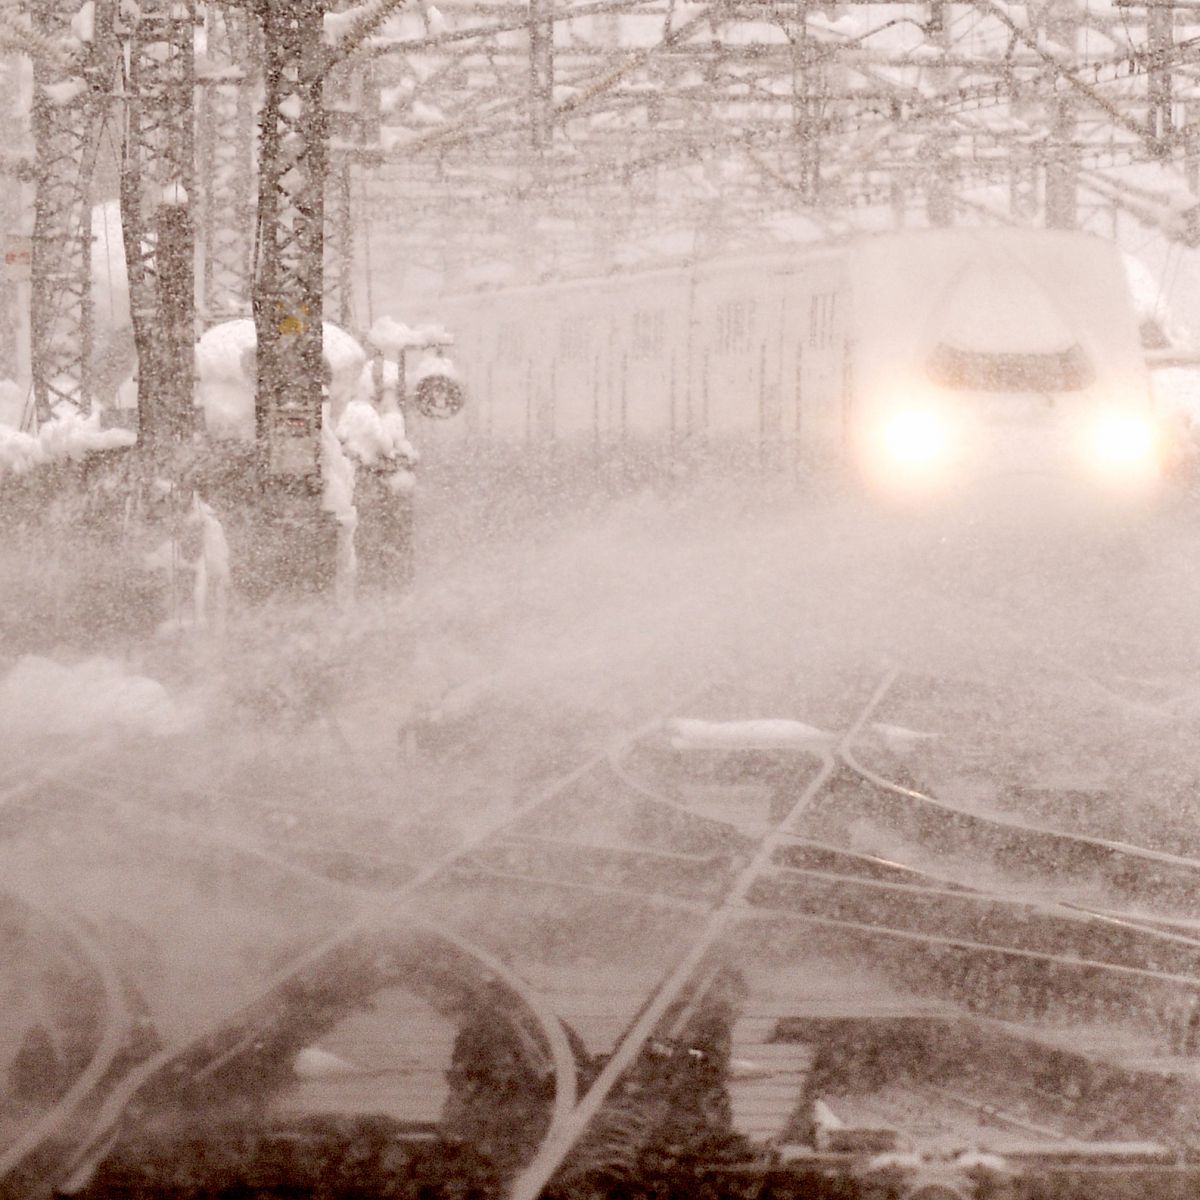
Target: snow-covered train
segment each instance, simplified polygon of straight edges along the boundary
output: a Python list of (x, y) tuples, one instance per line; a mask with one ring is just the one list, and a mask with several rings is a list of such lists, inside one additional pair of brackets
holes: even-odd
[(472, 401), (461, 419), (428, 436), (510, 447), (589, 450), (600, 456), (654, 446), (685, 454), (710, 452), (813, 470), (848, 470), (881, 494), (948, 494), (972, 481), (1019, 473), (1055, 476), (1092, 495), (1144, 493), (1159, 478), (1163, 449), (1122, 257), (1112, 244), (1089, 235), (1060, 231), (950, 229), (866, 236), (837, 246), (780, 248), (759, 256), (452, 297), (439, 302), (438, 317), (454, 330)]

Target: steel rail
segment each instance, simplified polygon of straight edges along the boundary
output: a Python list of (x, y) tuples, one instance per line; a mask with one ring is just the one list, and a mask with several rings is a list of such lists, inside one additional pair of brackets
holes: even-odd
[(1200, 977), (1086, 958), (949, 936), (800, 912), (777, 906), (746, 904), (739, 917), (746, 922), (757, 921), (784, 920), (824, 927), (847, 930), (881, 938), (1003, 955), (1010, 957), (1047, 962), (1082, 970), (1100, 972), (1185, 987), (1200, 994)]
[[(738, 916), (745, 898), (770, 861), (787, 828), (806, 809), (837, 769), (838, 759), (834, 750), (822, 756), (822, 766), (778, 826), (762, 840), (754, 856), (733, 882), (726, 895), (623, 1038), (566, 1123), (551, 1137), (546, 1137), (531, 1163), (518, 1175), (510, 1192), (511, 1200), (536, 1200), (593, 1120), (617, 1082), (632, 1065), (671, 1006), (680, 998), (708, 953)], [(880, 683), (840, 744), (853, 742), (900, 672), (891, 668)]]
[(101, 984), (106, 999), (106, 1010), (102, 1035), (87, 1065), (63, 1096), (14, 1142), (0, 1151), (0, 1182), (12, 1173), (48, 1138), (58, 1131), (70, 1120), (101, 1081), (127, 1042), (132, 1023), (121, 981), (105, 951), (74, 917), (51, 914), (20, 897), (21, 903), (46, 919), (64, 926), (73, 940), (78, 944)]
[(866, 780), (881, 789), (916, 803), (1008, 831), (1023, 832), (1132, 858), (1195, 872), (1200, 886), (1200, 860), (1140, 846), (1119, 840), (1075, 833), (994, 813), (982, 814), (894, 782), (865, 766), (855, 757), (851, 747), (837, 752), (845, 765)]
[[(364, 908), (347, 923), (310, 947), (259, 985), (254, 995), (232, 1010), (209, 1020), (187, 1043), (194, 1046), (247, 1014), (287, 982), (357, 937), (366, 935), (390, 921), (403, 920), (416, 926), (422, 923), (412, 912), (415, 894), (439, 876), (460, 865), (496, 835), (549, 804), (607, 760), (611, 748), (605, 747), (565, 776), (546, 786), (528, 803), (494, 821), (458, 847), (435, 860), (385, 896), (347, 885), (335, 885), (340, 891), (360, 894)], [(123, 1077), (105, 1098), (80, 1151), (67, 1163), (64, 1174), (73, 1179), (86, 1177), (111, 1143), (114, 1129), (138, 1090), (158, 1071), (187, 1049), (177, 1046), (146, 1059)], [(570, 1046), (556, 1034), (547, 1034), (557, 1073), (565, 1080), (564, 1046)], [(664, 714), (660, 713), (626, 737), (635, 740), (660, 727)], [(690, 690), (666, 711), (673, 712), (711, 685), (707, 679)], [(557, 1093), (550, 1131), (557, 1137), (564, 1118), (558, 1109), (563, 1102)], [(311, 877), (316, 873), (282, 860), (277, 861), (296, 874)], [(511, 974), (505, 967), (502, 972), (506, 978)], [(261, 858), (272, 857), (255, 850)], [(316, 874), (327, 886), (331, 882)], [(575, 1076), (572, 1056), (571, 1079)], [(439, 930), (438, 936), (451, 936)]]
[(545, 888), (581, 891), (592, 894), (633, 900), (642, 905), (649, 904), (695, 913), (708, 913), (712, 906), (659, 892), (647, 892), (575, 879), (565, 879), (541, 876), (472, 865), (459, 869), (464, 879), (482, 878), (514, 883), (520, 883)]

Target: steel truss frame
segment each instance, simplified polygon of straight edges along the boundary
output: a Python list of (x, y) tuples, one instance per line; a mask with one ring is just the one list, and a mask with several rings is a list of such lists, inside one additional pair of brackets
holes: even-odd
[[(686, 224), (702, 231), (713, 208), (728, 205), (733, 225), (760, 227), (782, 214), (804, 212), (818, 227), (843, 225), (839, 213), (885, 207), (899, 219), (948, 220), (993, 192), (1007, 162), (1014, 201), (1011, 212), (988, 198), (992, 220), (1028, 221), (1030, 195), (1049, 224), (1072, 225), (1118, 209), (1194, 245), (1196, 221), (1177, 212), (1184, 178), (1196, 178), (1200, 9), (1128, 2), (1116, 16), (1103, 5), (964, 0), (909, 4), (856, 0), (833, 6), (802, 0), (781, 4), (734, 0), (678, 10), (672, 0), (533, 0), (529, 3), (442, 0), (439, 28), (402, 28), (367, 49), (382, 58), (385, 94), (405, 88), (383, 136), (394, 149), (374, 189), (376, 219), (384, 204), (415, 217), (408, 231), (428, 257), (451, 235), (499, 261), (515, 259), (487, 209), (537, 194), (547, 237), (574, 243), (568, 251), (586, 259), (596, 232), (577, 219), (578, 238), (567, 229), (585, 191), (611, 209), (639, 175), (660, 181), (643, 191), (635, 223), (622, 222), (622, 233)], [(1156, 206), (1123, 182), (1123, 164), (1104, 157), (1110, 148), (1158, 171), (1162, 201)], [(901, 53), (887, 45), (887, 30), (908, 29), (917, 44)], [(545, 120), (520, 99), (537, 79)], [(953, 185), (930, 190), (933, 177)]]
[(193, 102), (195, 87), (194, 39), (196, 0), (141, 0), (128, 31), (128, 69), (125, 83), (126, 123), (120, 189), (132, 321), (138, 357), (140, 442), (148, 449), (185, 442), (192, 432), (192, 361), (195, 336), (194, 230), (190, 200), (195, 188), (195, 148)]
[(197, 207), (201, 249), (200, 318), (205, 325), (250, 315), (256, 178), (255, 123), (255, 91), (262, 85), (259, 73), (260, 35), (257, 19), (250, 12), (233, 6), (208, 3), (205, 7), (205, 71), (197, 78)]
[[(107, 118), (117, 57), (112, 24), (113, 4), (97, 3), (90, 39), (74, 39), (70, 11), (55, 0), (35, 0), (30, 9), (35, 36), (49, 52), (35, 56), (31, 120), (35, 157), (35, 183), (30, 314), (32, 386), (38, 420), (47, 420), (58, 403), (68, 400), (89, 412), (95, 397), (93, 377), (94, 327), (91, 295), (92, 227), (92, 186), (100, 128)], [(78, 49), (64, 49), (74, 41)]]
[(256, 415), (259, 445), (264, 451), (262, 466), (266, 478), (282, 484), (293, 483), (313, 493), (320, 488), (320, 427), (323, 375), (321, 322), (324, 302), (324, 193), (327, 170), (327, 118), (323, 100), (327, 58), (323, 46), (324, 0), (268, 0), (261, 8), (265, 94), (260, 123), (256, 253), (253, 304), (257, 338), (258, 401)]
[[(724, 0), (677, 11), (674, 0), (449, 0), (387, 26), (397, 0), (355, 6), (354, 26), (332, 42), (322, 37), (326, 6), (318, 0), (229, 0), (203, 8), (209, 45), (198, 94), (204, 129), (197, 188), (203, 250), (201, 315), (209, 322), (245, 311), (250, 284), (261, 347), (260, 429), (298, 434), (305, 449), (271, 450), (269, 476), (315, 474), (317, 392), (298, 397), (296, 380), (321, 377), (313, 346), (319, 311), (352, 326), (354, 228), (387, 208), (401, 215), (412, 258), (513, 258), (497, 208), (516, 204), (527, 215), (519, 234), (553, 261), (570, 254), (614, 256), (643, 229), (692, 227), (715, 245), (785, 213), (808, 213), (817, 227), (835, 228), (844, 212), (887, 205), (900, 218), (914, 195), (950, 220), (976, 185), (1008, 182), (1012, 220), (1028, 220), (1031, 201), (1054, 223), (1070, 225), (1102, 206), (1160, 226), (1167, 236), (1196, 244), (1200, 222), (1168, 195), (1185, 178), (1197, 178), (1200, 14), (1183, 5), (1124, 3), (1117, 19), (1048, 1), (1019, 20), (1005, 0), (905, 4), (851, 0), (831, 14), (814, 0)], [(100, 0), (95, 38), (66, 65), (52, 53), (40, 55), (34, 122), (39, 164), (34, 299), (36, 390), (43, 417), (57, 398), (90, 394), (90, 327), (87, 314), (88, 179), (106, 94), (114, 0)], [(186, 139), (159, 135), (187, 126), (183, 50), (161, 62), (139, 50), (130, 63), (131, 151), (144, 178), (143, 159), (180, 180)], [(32, 0), (39, 43), (60, 45), (66, 20), (54, 0)], [(254, 90), (264, 87), (257, 230), (251, 237)], [(134, 259), (135, 307), (147, 342), (151, 262), (142, 250)], [(365, 213), (354, 211), (350, 171), (382, 160)], [(1168, 204), (1144, 180), (1123, 181), (1123, 162), (1157, 165)], [(877, 41), (880, 32), (905, 26), (920, 44), (901, 54)], [(145, 248), (152, 232), (134, 204), (133, 245)], [(955, 187), (925, 194), (933, 160)], [(49, 103), (46, 86), (78, 84), (67, 103)], [(618, 212), (620, 230), (597, 228), (596, 217)], [(167, 0), (152, 0), (144, 13), (168, 12)], [(722, 230), (712, 220), (717, 209), (733, 215)], [(1092, 34), (1105, 39), (1101, 53), (1086, 49)], [(845, 15), (871, 15), (845, 29)], [(149, 347), (150, 375), (162, 374)]]

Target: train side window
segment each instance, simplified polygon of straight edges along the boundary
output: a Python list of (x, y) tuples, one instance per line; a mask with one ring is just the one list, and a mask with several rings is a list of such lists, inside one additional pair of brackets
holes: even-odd
[(833, 344), (834, 336), (834, 323), (837, 296), (835, 292), (828, 292), (813, 295), (810, 302), (809, 327), (809, 347), (814, 349), (827, 348)]
[(560, 356), (566, 360), (576, 360), (585, 359), (589, 356), (590, 342), (590, 327), (586, 318), (576, 316), (564, 318), (560, 321), (558, 343)]
[(663, 309), (656, 310), (636, 310), (632, 316), (631, 357), (636, 360), (646, 360), (660, 357), (663, 352), (665, 317)]
[(724, 302), (717, 310), (716, 345), (717, 352), (722, 354), (743, 353), (749, 348), (755, 309), (754, 302), (749, 299)]
[(502, 324), (500, 328), (499, 345), (501, 353), (513, 359), (522, 357), (524, 352), (524, 327), (521, 322), (509, 321)]

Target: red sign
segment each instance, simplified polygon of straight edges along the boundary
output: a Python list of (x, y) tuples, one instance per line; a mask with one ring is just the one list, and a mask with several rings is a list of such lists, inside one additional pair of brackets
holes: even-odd
[(32, 257), (32, 237), (10, 234), (5, 238), (4, 261), (6, 277), (12, 282), (27, 282), (31, 279)]

